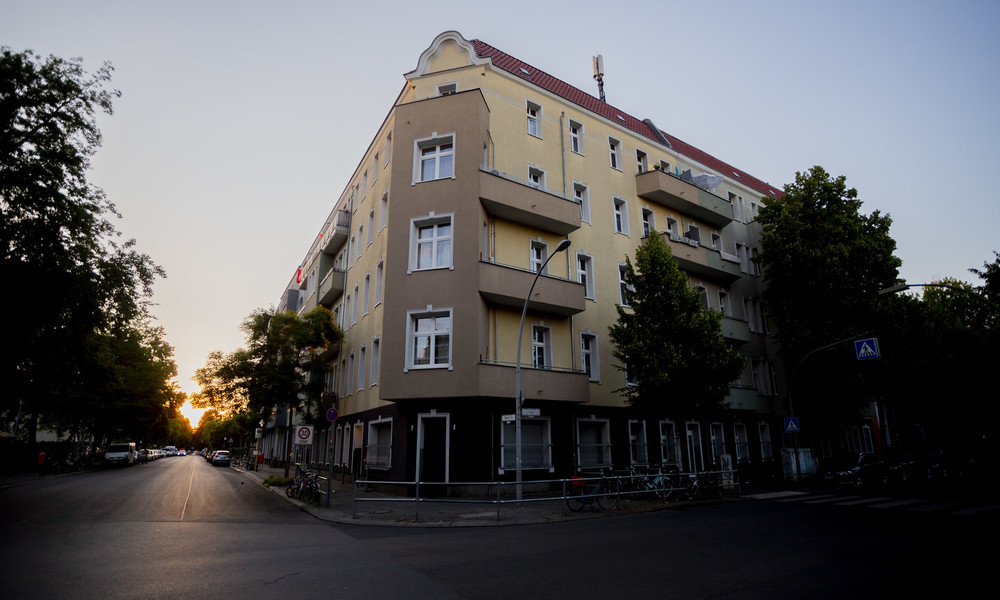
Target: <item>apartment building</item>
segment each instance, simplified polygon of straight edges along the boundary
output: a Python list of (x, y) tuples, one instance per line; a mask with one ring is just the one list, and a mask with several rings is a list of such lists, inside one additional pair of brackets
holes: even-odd
[[(525, 479), (545, 479), (584, 471), (666, 463), (699, 472), (728, 459), (746, 470), (771, 469), (781, 439), (776, 384), (783, 376), (759, 300), (761, 281), (754, 262), (758, 230), (753, 218), (763, 199), (781, 191), (658, 129), (650, 119), (639, 119), (483, 42), (447, 30), (422, 52), (394, 104), (285, 290), (279, 307), (302, 311), (327, 305), (346, 334), (343, 344), (330, 350), (337, 367), (326, 383), (339, 414), (330, 432), (318, 432), (310, 456), (372, 479), (462, 482), (515, 477), (515, 369), (520, 362), (523, 399), (522, 464)], [(727, 413), (698, 420), (665, 413), (654, 422), (634, 418), (616, 391), (627, 383), (614, 364), (607, 328), (616, 321), (625, 261), (653, 231), (664, 237), (707, 308), (724, 311), (723, 334), (747, 356), (747, 369), (727, 398)], [(516, 355), (525, 296), (544, 264), (527, 306), (520, 356)], [(271, 427), (270, 446), (280, 455), (278, 428)], [(569, 238), (570, 249), (556, 253), (557, 244)]]

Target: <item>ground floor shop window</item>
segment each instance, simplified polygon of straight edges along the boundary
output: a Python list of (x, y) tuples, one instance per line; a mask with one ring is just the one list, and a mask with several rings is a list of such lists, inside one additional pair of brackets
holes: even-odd
[[(552, 447), (550, 434), (551, 426), (548, 418), (522, 418), (521, 449), (521, 463), (522, 469), (552, 469)], [(500, 471), (513, 470), (517, 469), (516, 454), (516, 423), (512, 421), (502, 423), (501, 434), (501, 445), (502, 463)]]

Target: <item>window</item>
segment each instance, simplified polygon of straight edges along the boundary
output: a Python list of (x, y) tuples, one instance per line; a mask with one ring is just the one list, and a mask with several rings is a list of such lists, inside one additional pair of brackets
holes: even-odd
[(374, 300), (376, 306), (382, 301), (384, 273), (384, 259), (379, 261), (376, 268), (375, 285), (375, 296)]
[(354, 352), (350, 352), (347, 364), (347, 369), (345, 373), (346, 379), (346, 391), (349, 396), (353, 392), (353, 375), (354, 371), (355, 357)]
[(721, 251), (722, 246), (721, 237), (718, 233), (713, 232), (711, 235), (711, 246), (713, 250)]
[(645, 425), (645, 421), (629, 421), (629, 437), (631, 465), (648, 465), (648, 460), (647, 447)]
[(359, 294), (359, 285), (356, 285), (354, 289), (354, 303), (352, 307), (352, 325), (357, 323), (358, 319), (358, 306), (361, 302), (361, 298)]
[(453, 83), (442, 84), (438, 85), (437, 88), (438, 95), (441, 96), (451, 95), (457, 93), (457, 83), (451, 82)]
[(362, 313), (363, 315), (367, 315), (369, 309), (370, 303), (370, 281), (371, 277), (369, 272), (365, 277), (364, 282), (363, 308)]
[[(356, 238), (357, 237), (352, 235), (351, 237), (350, 244), (350, 248), (357, 248)], [(351, 257), (351, 254), (349, 250), (348, 251), (347, 257), (349, 261)], [(353, 262), (347, 266), (350, 267), (353, 263)], [(360, 256), (360, 253), (357, 254)]]
[(769, 430), (769, 423), (761, 422), (758, 426), (760, 440), (761, 456), (763, 460), (772, 460), (773, 458), (771, 440)]
[(660, 170), (666, 173), (670, 173), (670, 164), (668, 161), (664, 160), (661, 159), (659, 162)]
[(386, 469), (391, 467), (392, 443), (392, 419), (379, 419), (381, 420), (369, 422), (368, 433), (368, 442), (366, 450), (366, 466), (370, 468)]
[(360, 259), (362, 251), (363, 242), (362, 241), (364, 237), (364, 225), (359, 226), (357, 238), (358, 241), (355, 245), (356, 250), (355, 259), (356, 260)]
[(340, 380), (340, 389), (339, 396), (344, 397), (349, 389), (349, 387), (346, 387), (347, 373), (348, 373), (346, 359), (342, 359), (340, 373), (341, 371), (342, 376)]
[(581, 364), (582, 368), (589, 376), (589, 381), (600, 381), (600, 368), (597, 336), (588, 331), (580, 332), (581, 348)]
[(688, 230), (685, 236), (689, 239), (699, 243), (700, 244), (701, 240), (700, 227), (694, 224), (688, 223)]
[(675, 424), (671, 421), (660, 421), (660, 434), (661, 462), (666, 465), (680, 466), (680, 442), (676, 432)]
[(609, 137), (610, 166), (615, 169), (621, 170), (621, 142), (613, 138)]
[(386, 227), (387, 223), (388, 195), (387, 191), (382, 197), (380, 202), (379, 215), (379, 229), (380, 231)]
[(713, 463), (720, 460), (720, 456), (725, 453), (724, 431), (721, 423), (716, 422), (710, 424), (710, 441), (711, 459)]
[(748, 274), (750, 273), (750, 254), (748, 246), (738, 242), (736, 242), (736, 247), (737, 255), (739, 259), (741, 272)]
[(624, 307), (628, 307), (628, 293), (629, 289), (626, 280), (626, 265), (622, 264), (619, 264), (618, 272), (619, 278), (620, 305)]
[(685, 431), (686, 435), (685, 439), (687, 448), (685, 469), (689, 472), (699, 472), (704, 470), (704, 460), (702, 452), (702, 446), (700, 434), (700, 423), (697, 421), (687, 421)]
[(364, 390), (366, 363), (366, 348), (363, 344), (359, 350), (358, 369), (357, 382), (358, 386), (357, 390), (360, 392)]
[(526, 104), (527, 116), (527, 133), (536, 137), (541, 137), (541, 125), (540, 116), (542, 111), (541, 106), (528, 100)]
[(585, 293), (585, 297), (591, 299), (595, 299), (595, 283), (593, 275), (593, 260), (591, 256), (578, 252), (577, 255), (577, 270), (578, 282), (584, 285)]
[(452, 214), (438, 216), (432, 215), (422, 219), (414, 219), (411, 223), (411, 245), (410, 270), (418, 270), (440, 268), (449, 268), (453, 266), (452, 253)]
[(578, 466), (582, 468), (600, 468), (612, 466), (610, 437), (609, 432), (609, 424), (608, 420), (590, 419), (581, 419), (577, 421), (578, 457)]
[(579, 183), (574, 183), (574, 199), (580, 204), (581, 220), (590, 224), (590, 215), (589, 192), (586, 185)]
[(408, 368), (433, 368), (450, 367), (451, 361), (451, 309), (441, 309), (408, 313), (409, 328), (408, 333), (407, 360)]
[(734, 423), (734, 432), (735, 450), (737, 463), (744, 463), (749, 462), (749, 446), (747, 438), (746, 427), (744, 423)]
[(613, 199), (613, 211), (615, 232), (627, 235), (629, 229), (628, 225), (627, 202), (623, 199), (617, 197)]
[(642, 217), (643, 237), (649, 237), (655, 229), (655, 223), (653, 211), (647, 208), (642, 208)]
[[(550, 421), (546, 418), (524, 417), (521, 421), (521, 461), (522, 469), (552, 469), (550, 433)], [(516, 422), (503, 422), (501, 428), (502, 464), (500, 471), (516, 469)]]
[(582, 142), (583, 125), (577, 122), (570, 120), (569, 124), (571, 151), (578, 154), (583, 154)]
[(627, 360), (625, 365), (625, 381), (627, 386), (635, 386), (639, 383), (636, 371), (635, 366), (631, 360)]
[(696, 286), (699, 293), (700, 299), (702, 306), (705, 310), (709, 310), (710, 308), (708, 296), (708, 292), (706, 287), (700, 284)]
[(539, 189), (545, 189), (545, 172), (537, 167), (529, 166), (528, 169), (528, 181), (530, 186)]
[(636, 151), (637, 167), (638, 173), (644, 173), (649, 170), (648, 165), (648, 161), (647, 154), (642, 151), (637, 149)]
[(374, 229), (374, 219), (375, 211), (373, 207), (369, 214), (368, 224), (367, 245), (371, 245), (373, 243)]
[(377, 384), (379, 379), (380, 357), (380, 339), (376, 337), (371, 343), (372, 351), (371, 356), (370, 379), (369, 384), (373, 386)]
[(675, 236), (679, 235), (678, 222), (675, 218), (667, 216), (667, 231)]
[(550, 329), (543, 325), (532, 325), (532, 364), (535, 369), (547, 369), (551, 368), (551, 350), (549, 345)]
[(454, 157), (453, 135), (415, 141), (416, 149), (415, 153), (418, 161), (416, 169), (416, 181), (422, 182), (453, 177)]
[(538, 241), (532, 241), (530, 249), (530, 270), (532, 273), (536, 273), (540, 272), (547, 257), (547, 246), (545, 243)]
[(366, 198), (367, 190), (368, 171), (366, 169), (362, 176), (360, 187), (360, 199), (363, 200)]
[(392, 134), (390, 133), (386, 135), (385, 144), (385, 148), (384, 152), (385, 162), (386, 166), (390, 162), (391, 158), (392, 142)]
[(352, 297), (349, 292), (346, 297), (345, 304), (344, 319), (346, 324), (348, 316), (349, 316), (352, 304)]
[(378, 174), (379, 158), (379, 154), (376, 152), (373, 157), (372, 168), (372, 184), (374, 185), (375, 181), (377, 180)]
[(724, 290), (720, 290), (718, 293), (719, 301), (719, 305), (720, 311), (727, 317), (732, 317), (728, 291)]

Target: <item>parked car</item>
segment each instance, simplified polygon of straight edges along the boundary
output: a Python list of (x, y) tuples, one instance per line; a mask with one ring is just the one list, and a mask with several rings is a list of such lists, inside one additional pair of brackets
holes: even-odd
[(888, 473), (885, 462), (877, 454), (864, 452), (843, 454), (836, 456), (831, 460), (825, 476), (833, 481), (838, 485), (870, 490), (885, 488), (888, 482)]
[(149, 451), (144, 448), (139, 448), (136, 452), (135, 462), (144, 464), (149, 461)]
[(215, 453), (211, 463), (215, 466), (230, 466), (231, 462), (230, 453), (224, 450), (220, 450)]
[(104, 464), (110, 466), (130, 466), (135, 463), (136, 457), (136, 447), (135, 443), (130, 442), (126, 443), (113, 443), (108, 446), (105, 452), (104, 459)]

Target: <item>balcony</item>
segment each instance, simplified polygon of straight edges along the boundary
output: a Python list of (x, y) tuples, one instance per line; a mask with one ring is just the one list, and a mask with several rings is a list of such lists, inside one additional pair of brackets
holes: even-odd
[(334, 255), (343, 247), (349, 236), (349, 231), (351, 218), (349, 212), (345, 210), (337, 210), (335, 214), (333, 221), (322, 233), (321, 249), (325, 254)]
[(751, 338), (748, 322), (728, 317), (723, 317), (721, 324), (722, 333), (724, 338), (730, 341), (740, 343), (748, 343)]
[(318, 303), (329, 308), (345, 292), (346, 272), (336, 269), (331, 269), (321, 282), (319, 288), (319, 296)]
[[(534, 272), (485, 261), (479, 261), (479, 291), (482, 297), (489, 302), (522, 310), (524, 305), (524, 300), (535, 276)], [(565, 317), (580, 313), (585, 309), (585, 290), (583, 285), (578, 282), (542, 275), (535, 286), (533, 296), (529, 302), (529, 310)]]
[(674, 175), (658, 170), (654, 170), (636, 175), (636, 195), (712, 225), (720, 229), (732, 221), (733, 217), (732, 205), (728, 200), (707, 191)]
[(730, 409), (760, 412), (766, 412), (772, 410), (771, 402), (769, 398), (760, 395), (757, 390), (751, 387), (735, 386), (731, 386), (729, 392), (723, 401)]
[(727, 285), (739, 279), (741, 275), (739, 263), (727, 258), (719, 251), (702, 246), (697, 241), (671, 232), (662, 234), (681, 270), (705, 279)]
[[(521, 368), (521, 386), (523, 395), (526, 400), (549, 400), (571, 402), (585, 402), (590, 400), (589, 376), (584, 372), (565, 369), (535, 369), (522, 363)], [(514, 398), (515, 378), (515, 366), (512, 362), (503, 364), (480, 362), (477, 370), (479, 395), (489, 397), (505, 397)]]
[(498, 218), (555, 234), (564, 236), (580, 228), (580, 205), (575, 202), (554, 194), (538, 189), (494, 171), (480, 171), (480, 200), (489, 213)]

